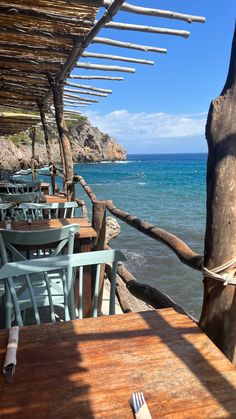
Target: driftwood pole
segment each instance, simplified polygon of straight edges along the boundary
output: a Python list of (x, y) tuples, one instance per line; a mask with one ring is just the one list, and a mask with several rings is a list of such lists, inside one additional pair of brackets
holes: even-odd
[(63, 82), (56, 82), (55, 78), (52, 74), (48, 73), (47, 75), (53, 95), (54, 106), (55, 110), (55, 117), (60, 138), (64, 157), (65, 171), (65, 179), (64, 190), (66, 194), (69, 201), (73, 200), (75, 195), (73, 179), (74, 175), (73, 166), (73, 162), (71, 146), (69, 138), (69, 133), (66, 124), (64, 116), (63, 105)]
[(53, 164), (51, 154), (50, 145), (49, 141), (48, 128), (45, 116), (45, 109), (44, 104), (40, 103), (37, 103), (40, 113), (41, 120), (43, 129), (45, 142), (47, 155), (49, 166), (49, 171), (51, 179), (52, 192), (53, 194), (57, 191), (56, 176), (55, 169)]
[[(105, 248), (106, 230), (106, 202), (104, 201), (99, 201), (97, 200), (93, 202), (92, 224), (97, 234), (97, 236), (95, 239), (94, 250), (104, 250)], [(99, 283), (98, 306), (98, 312), (101, 312), (102, 301), (104, 281), (104, 265), (101, 269), (101, 271)], [(94, 282), (95, 278), (95, 273), (93, 269), (92, 270), (92, 279)]]
[(35, 150), (36, 134), (36, 128), (34, 125), (30, 131), (30, 135), (32, 142), (32, 149), (31, 166), (32, 176), (32, 180), (35, 180)]
[[(204, 265), (209, 271), (226, 263), (229, 267), (223, 266), (218, 270), (218, 274), (228, 274), (228, 278), (235, 280), (236, 263), (232, 260), (236, 255), (236, 33), (235, 31), (232, 47), (231, 58), (227, 80), (222, 92), (219, 97), (212, 101), (209, 111), (206, 129), (206, 135), (209, 151), (207, 170), (207, 213), (205, 243), (205, 256)], [(225, 285), (215, 278), (211, 279), (205, 270), (204, 285), (204, 299), (200, 322), (200, 326), (204, 331), (235, 365), (236, 363), (236, 285)]]

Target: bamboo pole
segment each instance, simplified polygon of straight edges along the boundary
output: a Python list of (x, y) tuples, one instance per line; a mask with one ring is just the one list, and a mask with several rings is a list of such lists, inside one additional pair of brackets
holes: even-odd
[(150, 46), (135, 44), (128, 42), (124, 42), (111, 39), (107, 38), (97, 37), (95, 37), (91, 43), (93, 44), (96, 43), (114, 46), (128, 49), (132, 49), (139, 50), (147, 52), (166, 53), (167, 53), (167, 49), (165, 48), (161, 48)]
[(55, 117), (59, 134), (61, 140), (62, 152), (64, 156), (65, 168), (65, 176), (64, 191), (67, 196), (68, 201), (74, 200), (74, 193), (75, 195), (73, 179), (74, 175), (73, 166), (73, 160), (71, 146), (69, 138), (69, 133), (66, 124), (64, 116), (63, 107), (63, 84), (56, 82), (55, 78), (52, 74), (48, 73), (47, 75), (53, 95), (53, 99), (55, 111)]
[(66, 98), (71, 98), (79, 100), (80, 102), (91, 103), (98, 103), (100, 102), (94, 99), (83, 98), (77, 95), (73, 94), (64, 93), (63, 97)]
[[(231, 57), (227, 79), (224, 87), (219, 97), (212, 101), (209, 111), (206, 128), (206, 137), (209, 150), (207, 168), (207, 214), (205, 240), (205, 251), (204, 266), (209, 270), (222, 266), (218, 273), (222, 279), (228, 277), (228, 279), (235, 280), (236, 265), (234, 260), (236, 253), (236, 243), (235, 239), (236, 231), (236, 155), (235, 151), (236, 137), (236, 27), (235, 29), (232, 46)], [(200, 323), (202, 329), (236, 366), (236, 290), (235, 285), (225, 285), (219, 281), (214, 273), (211, 279), (205, 270), (204, 285), (204, 297)]]
[[(49, 171), (51, 180), (52, 192), (54, 195), (57, 190), (56, 177), (56, 170), (53, 163), (51, 153), (49, 138), (48, 131), (48, 127), (45, 112), (45, 107), (43, 103), (37, 102), (40, 114), (42, 126), (43, 127), (44, 137), (46, 148), (47, 157), (49, 165)], [(60, 144), (60, 140), (59, 138), (59, 142)], [(62, 154), (61, 157), (62, 159)]]

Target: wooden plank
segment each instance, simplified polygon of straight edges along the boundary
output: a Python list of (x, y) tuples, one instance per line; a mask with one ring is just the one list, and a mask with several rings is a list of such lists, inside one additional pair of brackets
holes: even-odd
[[(236, 371), (232, 365), (214, 345), (187, 316), (176, 313), (172, 308), (164, 310), (127, 314), (61, 323), (24, 327), (20, 329), (16, 371), (13, 385), (5, 383), (3, 375), (0, 376), (0, 387), (1, 397), (0, 416), (23, 418), (111, 418), (134, 418), (128, 401), (133, 391), (143, 391), (153, 418), (201, 418), (236, 417)], [(8, 332), (4, 329), (0, 334), (0, 361), (2, 366), (4, 359)]]

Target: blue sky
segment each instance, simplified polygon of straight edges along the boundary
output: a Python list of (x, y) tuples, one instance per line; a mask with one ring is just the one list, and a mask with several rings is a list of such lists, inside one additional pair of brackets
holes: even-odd
[[(88, 107), (84, 112), (95, 126), (112, 136), (127, 149), (128, 153), (147, 153), (206, 152), (207, 148), (204, 136), (204, 131), (208, 109), (212, 99), (218, 96), (223, 87), (227, 73), (236, 14), (236, 0), (161, 0), (157, 2), (149, 0), (129, 0), (134, 5), (156, 8), (189, 14), (206, 16), (206, 24), (196, 23), (189, 24), (182, 21), (136, 15), (119, 11), (114, 21), (185, 30), (191, 31), (188, 39), (175, 36), (108, 29), (103, 29), (98, 36), (141, 44), (167, 48), (167, 54), (145, 52), (96, 44), (90, 46), (87, 51), (98, 52), (145, 59), (155, 61), (154, 66), (144, 65), (123, 62), (88, 58), (79, 61), (131, 67), (136, 67), (136, 74), (118, 73), (110, 73), (109, 75), (123, 76), (125, 81), (121, 81), (77, 80), (81, 83), (112, 89), (113, 93), (106, 98), (101, 98), (99, 103)], [(72, 74), (101, 75), (108, 75), (108, 72), (76, 69)]]

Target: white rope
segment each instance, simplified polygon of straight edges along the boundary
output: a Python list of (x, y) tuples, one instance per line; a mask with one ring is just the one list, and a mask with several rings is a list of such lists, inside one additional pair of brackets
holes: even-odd
[(227, 272), (220, 274), (220, 273), (229, 268), (233, 266), (236, 262), (236, 256), (234, 256), (231, 260), (211, 270), (204, 267), (202, 269), (203, 275), (206, 277), (217, 280), (224, 283), (223, 284), (224, 286), (231, 285), (236, 285), (236, 279), (234, 276), (235, 271)]

